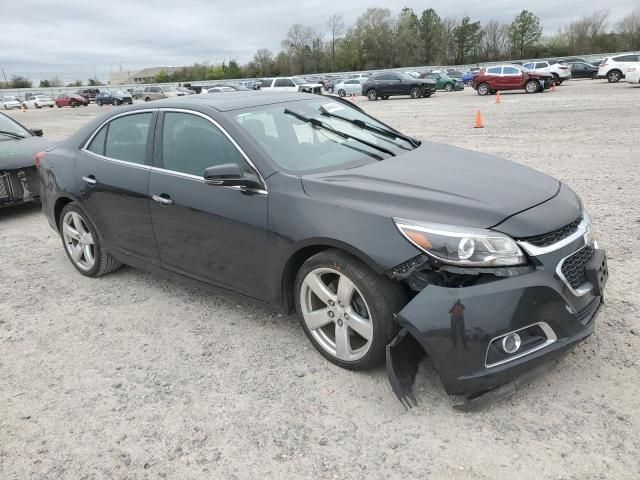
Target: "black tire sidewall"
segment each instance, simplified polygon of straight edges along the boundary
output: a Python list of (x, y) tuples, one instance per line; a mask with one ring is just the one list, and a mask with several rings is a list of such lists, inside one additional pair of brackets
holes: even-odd
[[(394, 320), (394, 314), (401, 309), (404, 303), (404, 294), (401, 289), (400, 285), (385, 277), (378, 275), (356, 257), (341, 250), (332, 249), (321, 252), (309, 258), (302, 266), (298, 272), (294, 286), (294, 300), (300, 323), (307, 337), (316, 349), (320, 353), (331, 362), (343, 368), (354, 370), (367, 369), (385, 360), (386, 346), (393, 338), (399, 329)], [(344, 361), (334, 357), (319, 345), (307, 327), (302, 314), (300, 302), (300, 290), (304, 279), (309, 272), (319, 267), (327, 267), (339, 271), (347, 276), (356, 286), (369, 308), (373, 327), (373, 340), (368, 352), (361, 359), (354, 361)]]
[[(74, 202), (65, 205), (61, 212), (59, 219), (60, 237), (65, 252), (69, 260), (76, 270), (85, 276), (90, 277), (94, 277), (99, 276), (100, 267), (102, 262), (103, 248), (98, 234), (94, 226), (86, 212)], [(65, 241), (62, 233), (64, 216), (69, 212), (74, 212), (80, 215), (87, 226), (92, 236), (94, 243), (94, 254), (95, 262), (93, 267), (89, 270), (83, 270), (77, 266), (71, 257), (66, 247)]]

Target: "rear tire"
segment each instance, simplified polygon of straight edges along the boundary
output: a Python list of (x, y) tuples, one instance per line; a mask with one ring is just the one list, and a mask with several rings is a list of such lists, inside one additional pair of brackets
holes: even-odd
[(421, 97), (422, 93), (420, 88), (418, 87), (412, 87), (409, 92), (409, 96), (413, 99), (416, 99)]
[(101, 107), (103, 105), (101, 100), (97, 100), (96, 102), (97, 106)]
[(378, 99), (378, 94), (375, 89), (369, 89), (367, 92), (367, 97), (369, 101), (374, 101)]
[(609, 83), (615, 83), (619, 82), (622, 77), (622, 73), (618, 70), (611, 70), (611, 71), (607, 73), (607, 79)]
[(446, 83), (444, 90), (447, 92), (449, 92), (453, 91), (453, 85), (448, 83), (447, 85)]
[[(331, 362), (343, 368), (354, 370), (369, 368), (384, 361), (386, 345), (392, 340), (398, 329), (394, 321), (394, 316), (407, 301), (399, 283), (377, 274), (357, 258), (341, 250), (331, 249), (321, 252), (309, 258), (301, 267), (295, 281), (294, 292), (296, 307), (303, 330), (316, 349)], [(338, 348), (339, 338), (346, 342), (347, 349)], [(316, 295), (316, 291), (328, 294), (324, 299)], [(339, 333), (343, 333), (345, 337), (338, 337)]]
[[(64, 207), (60, 213), (59, 224), (60, 234), (65, 252), (73, 265), (80, 273), (88, 277), (98, 277), (115, 271), (123, 265), (115, 259), (111, 255), (102, 244), (94, 226), (85, 213), (76, 203), (72, 202)], [(74, 252), (81, 250), (80, 256), (74, 257)]]

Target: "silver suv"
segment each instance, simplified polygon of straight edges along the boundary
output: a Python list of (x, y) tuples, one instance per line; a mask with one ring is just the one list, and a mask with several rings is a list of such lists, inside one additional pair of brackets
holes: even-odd
[(156, 100), (158, 99), (174, 97), (180, 96), (184, 96), (185, 93), (172, 86), (148, 86), (143, 89), (142, 98), (146, 101)]

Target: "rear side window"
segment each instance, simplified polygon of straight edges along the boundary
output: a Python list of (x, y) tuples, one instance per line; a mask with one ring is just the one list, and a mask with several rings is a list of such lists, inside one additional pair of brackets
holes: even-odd
[(106, 133), (108, 128), (109, 127), (105, 125), (93, 139), (90, 144), (87, 150), (99, 155), (104, 155), (104, 149), (105, 145)]
[(545, 68), (549, 66), (547, 62), (540, 62), (535, 64), (535, 68), (537, 69), (541, 68)]
[(198, 176), (203, 176), (205, 169), (209, 167), (230, 163), (238, 164), (242, 169), (246, 171), (246, 163), (238, 150), (224, 134), (211, 122), (199, 116), (185, 113), (167, 112), (164, 116), (164, 121), (162, 139), (162, 162), (165, 169)]
[(290, 79), (276, 79), (274, 86), (275, 87), (294, 87), (295, 83)]
[(615, 57), (612, 59), (617, 62), (637, 62), (638, 60), (638, 56), (636, 55), (625, 55), (621, 56)]
[(111, 158), (139, 164), (145, 164), (147, 139), (152, 115), (151, 111), (147, 113), (133, 114), (118, 118), (110, 122), (108, 126), (107, 137), (105, 143), (105, 156)]

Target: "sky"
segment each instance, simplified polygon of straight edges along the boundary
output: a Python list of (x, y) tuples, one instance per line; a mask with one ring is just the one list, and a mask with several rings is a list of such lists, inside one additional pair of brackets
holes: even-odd
[(491, 19), (509, 22), (525, 7), (540, 17), (545, 34), (555, 34), (561, 26), (592, 12), (606, 8), (610, 13), (610, 25), (638, 7), (638, 0), (610, 0), (605, 6), (600, 0), (539, 0), (533, 4), (496, 0), (485, 2), (470, 0), (446, 1), (385, 0), (377, 5), (373, 0), (324, 1), (320, 0), (244, 0), (237, 2), (214, 0), (157, 0), (153, 1), (111, 0), (104, 2), (90, 2), (86, 0), (0, 0), (0, 65), (9, 79), (12, 75), (23, 75), (35, 80), (57, 77), (67, 82), (77, 79), (85, 81), (92, 76), (107, 81), (110, 71), (134, 71), (145, 67), (168, 66), (183, 66), (204, 61), (216, 63), (231, 59), (246, 63), (259, 48), (268, 48), (276, 53), (290, 26), (298, 22), (326, 32), (326, 20), (333, 14), (342, 15), (347, 25), (352, 24), (367, 8), (381, 6), (390, 9), (395, 16), (406, 5), (418, 13), (427, 8), (434, 8), (440, 16), (461, 18), (466, 15), (483, 23)]

